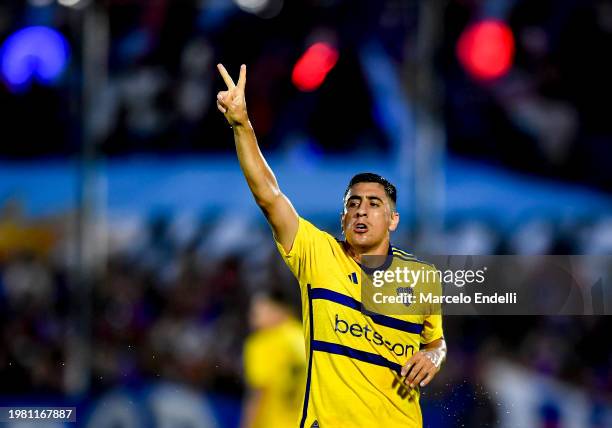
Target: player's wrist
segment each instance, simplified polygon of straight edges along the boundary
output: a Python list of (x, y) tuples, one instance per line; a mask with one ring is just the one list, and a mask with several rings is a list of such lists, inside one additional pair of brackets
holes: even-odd
[(233, 131), (244, 130), (248, 130), (252, 129), (252, 126), (248, 117), (248, 115), (246, 118), (230, 122), (230, 126), (235, 130)]
[(445, 358), (445, 354), (442, 350), (436, 349), (432, 349), (434, 350), (429, 350), (425, 351), (425, 353), (426, 357), (430, 360), (435, 367), (439, 369), (441, 366)]

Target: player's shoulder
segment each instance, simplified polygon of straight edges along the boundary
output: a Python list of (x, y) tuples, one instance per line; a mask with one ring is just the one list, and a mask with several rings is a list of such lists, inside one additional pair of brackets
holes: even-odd
[(284, 340), (285, 333), (281, 327), (277, 326), (276, 327), (266, 328), (255, 331), (248, 336), (245, 342), (245, 347), (255, 351), (268, 351), (275, 348), (278, 344)]
[(414, 263), (418, 265), (422, 265), (425, 268), (436, 269), (433, 264), (419, 258), (413, 254), (400, 248), (396, 246), (392, 245), (391, 248), (391, 252), (394, 258), (401, 260), (401, 261)]
[(322, 241), (326, 241), (330, 243), (337, 243), (341, 242), (328, 232), (325, 230), (317, 226), (312, 222), (302, 217), (299, 217), (299, 232), (303, 233), (311, 237)]
[(283, 322), (280, 326), (280, 330), (284, 335), (289, 336), (297, 335), (302, 336), (302, 326), (301, 322), (296, 319), (292, 317)]

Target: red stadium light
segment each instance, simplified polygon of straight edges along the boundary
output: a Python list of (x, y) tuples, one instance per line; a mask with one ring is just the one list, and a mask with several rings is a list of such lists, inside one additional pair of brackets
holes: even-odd
[(294, 67), (292, 74), (292, 82), (300, 91), (309, 92), (315, 90), (323, 83), (327, 75), (336, 64), (339, 56), (338, 51), (332, 46), (326, 43), (318, 42), (309, 47), (303, 55), (299, 59)]
[(501, 77), (508, 72), (513, 63), (515, 48), (514, 38), (511, 30), (506, 23), (496, 20), (486, 20), (468, 26), (461, 35), (457, 44), (457, 55), (461, 63), (468, 73), (479, 80), (489, 80)]

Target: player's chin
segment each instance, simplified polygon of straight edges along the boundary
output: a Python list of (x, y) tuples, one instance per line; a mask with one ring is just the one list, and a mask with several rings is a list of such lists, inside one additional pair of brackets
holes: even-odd
[(347, 236), (347, 240), (350, 245), (354, 247), (361, 248), (366, 248), (371, 246), (375, 241), (372, 236), (368, 233), (362, 233), (350, 232)]

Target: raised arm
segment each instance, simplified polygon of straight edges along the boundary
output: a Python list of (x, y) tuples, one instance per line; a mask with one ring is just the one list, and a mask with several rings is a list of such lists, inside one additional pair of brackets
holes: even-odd
[(261, 208), (269, 223), (277, 240), (288, 253), (291, 249), (298, 229), (298, 214), (288, 199), (281, 191), (277, 181), (271, 169), (268, 165), (259, 148), (256, 137), (248, 116), (245, 98), (246, 74), (246, 65), (241, 66), (239, 78), (236, 85), (223, 65), (217, 64), (218, 69), (228, 89), (217, 94), (217, 106), (233, 129), (236, 151), (241, 168), (257, 205)]

